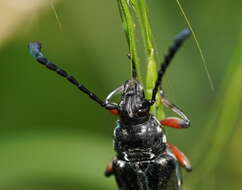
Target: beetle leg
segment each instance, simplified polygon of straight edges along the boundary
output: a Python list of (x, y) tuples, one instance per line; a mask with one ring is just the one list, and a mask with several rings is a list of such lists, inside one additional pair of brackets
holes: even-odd
[(184, 128), (188, 128), (190, 125), (190, 121), (186, 115), (184, 114), (182, 110), (165, 98), (163, 90), (161, 90), (160, 93), (161, 97), (161, 101), (165, 107), (166, 107), (170, 109), (174, 112), (179, 116), (182, 118), (170, 117), (160, 121), (161, 124), (167, 126), (180, 129)]
[[(122, 89), (123, 91), (123, 86), (121, 86), (111, 92), (107, 97), (106, 96), (105, 103), (106, 105), (110, 104), (114, 104), (112, 103), (110, 103), (110, 99), (114, 96), (120, 93), (121, 93)], [(114, 115), (119, 115), (119, 113), (118, 109), (110, 109), (109, 111)]]
[(192, 167), (189, 160), (188, 159), (184, 153), (180, 151), (177, 147), (171, 144), (168, 144), (167, 142), (167, 146), (172, 153), (176, 158), (181, 166), (186, 169), (186, 171), (190, 172), (191, 170), (192, 172)]
[(113, 110), (109, 110), (112, 115), (119, 115), (119, 113), (118, 109), (111, 109)]
[(113, 173), (113, 162), (111, 162), (113, 161), (109, 162), (107, 166), (105, 171), (105, 175), (106, 177), (110, 177)]
[(165, 119), (160, 121), (161, 124), (166, 126), (178, 129), (181, 129), (189, 127), (190, 126), (186, 124), (188, 123), (182, 119), (174, 117), (167, 117), (169, 118), (165, 118)]

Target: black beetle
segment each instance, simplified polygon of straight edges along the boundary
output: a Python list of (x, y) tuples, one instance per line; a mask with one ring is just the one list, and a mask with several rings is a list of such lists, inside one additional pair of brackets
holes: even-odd
[[(132, 60), (133, 67), (132, 75), (132, 79), (128, 80), (122, 85), (110, 93), (104, 101), (99, 98), (76, 80), (75, 78), (48, 60), (41, 52), (41, 45), (38, 41), (29, 44), (30, 53), (35, 57), (38, 62), (44, 65), (51, 70), (66, 78), (80, 90), (88, 95), (92, 99), (115, 115), (119, 115), (120, 119), (117, 121), (117, 125), (114, 131), (114, 147), (117, 154), (108, 165), (104, 175), (109, 176), (114, 175), (120, 190), (182, 190), (182, 184), (179, 168), (179, 164), (188, 171), (191, 171), (191, 166), (189, 161), (181, 151), (173, 145), (167, 143), (165, 132), (162, 125), (180, 129), (189, 127), (190, 121), (180, 109), (165, 98), (161, 85), (162, 79), (172, 59), (177, 51), (185, 40), (190, 34), (189, 30), (185, 29), (177, 36), (173, 44), (170, 48), (161, 65), (153, 91), (151, 101), (145, 98), (143, 86), (136, 79), (136, 72), (134, 60)], [(173, 117), (165, 118), (164, 120), (158, 121), (154, 115), (150, 114), (150, 107), (155, 103), (157, 94), (159, 88), (162, 103), (181, 117), (179, 118)], [(121, 93), (121, 101), (117, 104), (110, 101), (113, 96)]]

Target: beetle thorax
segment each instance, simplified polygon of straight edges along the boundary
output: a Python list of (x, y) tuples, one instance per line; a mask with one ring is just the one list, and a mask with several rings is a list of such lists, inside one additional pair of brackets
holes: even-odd
[(164, 131), (157, 120), (154, 116), (150, 116), (148, 120), (142, 124), (134, 125), (126, 125), (120, 121), (117, 122), (117, 126), (114, 132), (114, 143), (115, 149), (119, 157), (127, 161), (144, 160), (149, 160), (154, 158), (162, 152), (164, 151), (166, 142), (166, 137)]

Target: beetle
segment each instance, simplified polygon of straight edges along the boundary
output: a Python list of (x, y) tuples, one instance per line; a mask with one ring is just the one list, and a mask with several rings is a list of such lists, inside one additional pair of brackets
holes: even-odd
[[(108, 110), (113, 114), (119, 116), (114, 130), (113, 141), (114, 148), (117, 154), (107, 166), (104, 174), (108, 177), (114, 174), (119, 190), (182, 190), (182, 182), (180, 172), (180, 166), (184, 168), (188, 171), (192, 170), (191, 164), (186, 156), (175, 146), (167, 142), (164, 126), (180, 129), (188, 128), (190, 124), (188, 117), (175, 105), (170, 102), (165, 96), (162, 86), (162, 79), (173, 58), (178, 50), (191, 33), (189, 29), (184, 29), (176, 38), (166, 54), (158, 72), (157, 77), (152, 93), (152, 98), (149, 100), (145, 98), (143, 85), (136, 79), (137, 75), (134, 61), (130, 57), (132, 64), (132, 78), (110, 93), (105, 100), (101, 99), (82, 84), (77, 81), (74, 77), (47, 59), (41, 51), (41, 44), (38, 42), (31, 42), (28, 47), (34, 58), (41, 64), (65, 78), (102, 107)], [(150, 113), (150, 108), (156, 101), (156, 97), (159, 90), (162, 104), (176, 113), (179, 117), (169, 117), (159, 121), (155, 116)], [(121, 93), (120, 103), (111, 102), (111, 98)]]

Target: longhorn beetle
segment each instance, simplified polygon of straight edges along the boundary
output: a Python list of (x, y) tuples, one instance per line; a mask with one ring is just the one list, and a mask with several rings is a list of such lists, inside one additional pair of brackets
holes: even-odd
[[(30, 52), (38, 62), (65, 78), (102, 107), (110, 111), (115, 115), (119, 116), (113, 136), (114, 148), (117, 154), (107, 166), (105, 173), (106, 177), (114, 175), (117, 183), (120, 190), (182, 190), (181, 178), (179, 169), (179, 165), (183, 167), (188, 171), (191, 171), (191, 164), (187, 158), (178, 148), (171, 144), (167, 143), (165, 132), (163, 126), (181, 129), (189, 127), (190, 122), (186, 115), (176, 106), (166, 99), (161, 85), (163, 77), (172, 59), (185, 40), (190, 34), (189, 29), (184, 29), (176, 38), (165, 57), (158, 72), (157, 79), (154, 86), (151, 100), (145, 98), (143, 86), (136, 78), (136, 70), (134, 61), (132, 59), (132, 78), (110, 93), (104, 101), (97, 96), (80, 83), (72, 76), (47, 59), (41, 52), (41, 44), (38, 42), (29, 43), (29, 48)], [(160, 91), (161, 100), (164, 106), (170, 109), (177, 114), (180, 118), (173, 117), (169, 117), (162, 120), (158, 121), (154, 115), (150, 114), (150, 108), (155, 102), (159, 87)], [(121, 99), (118, 104), (110, 101), (113, 96), (121, 93)]]

